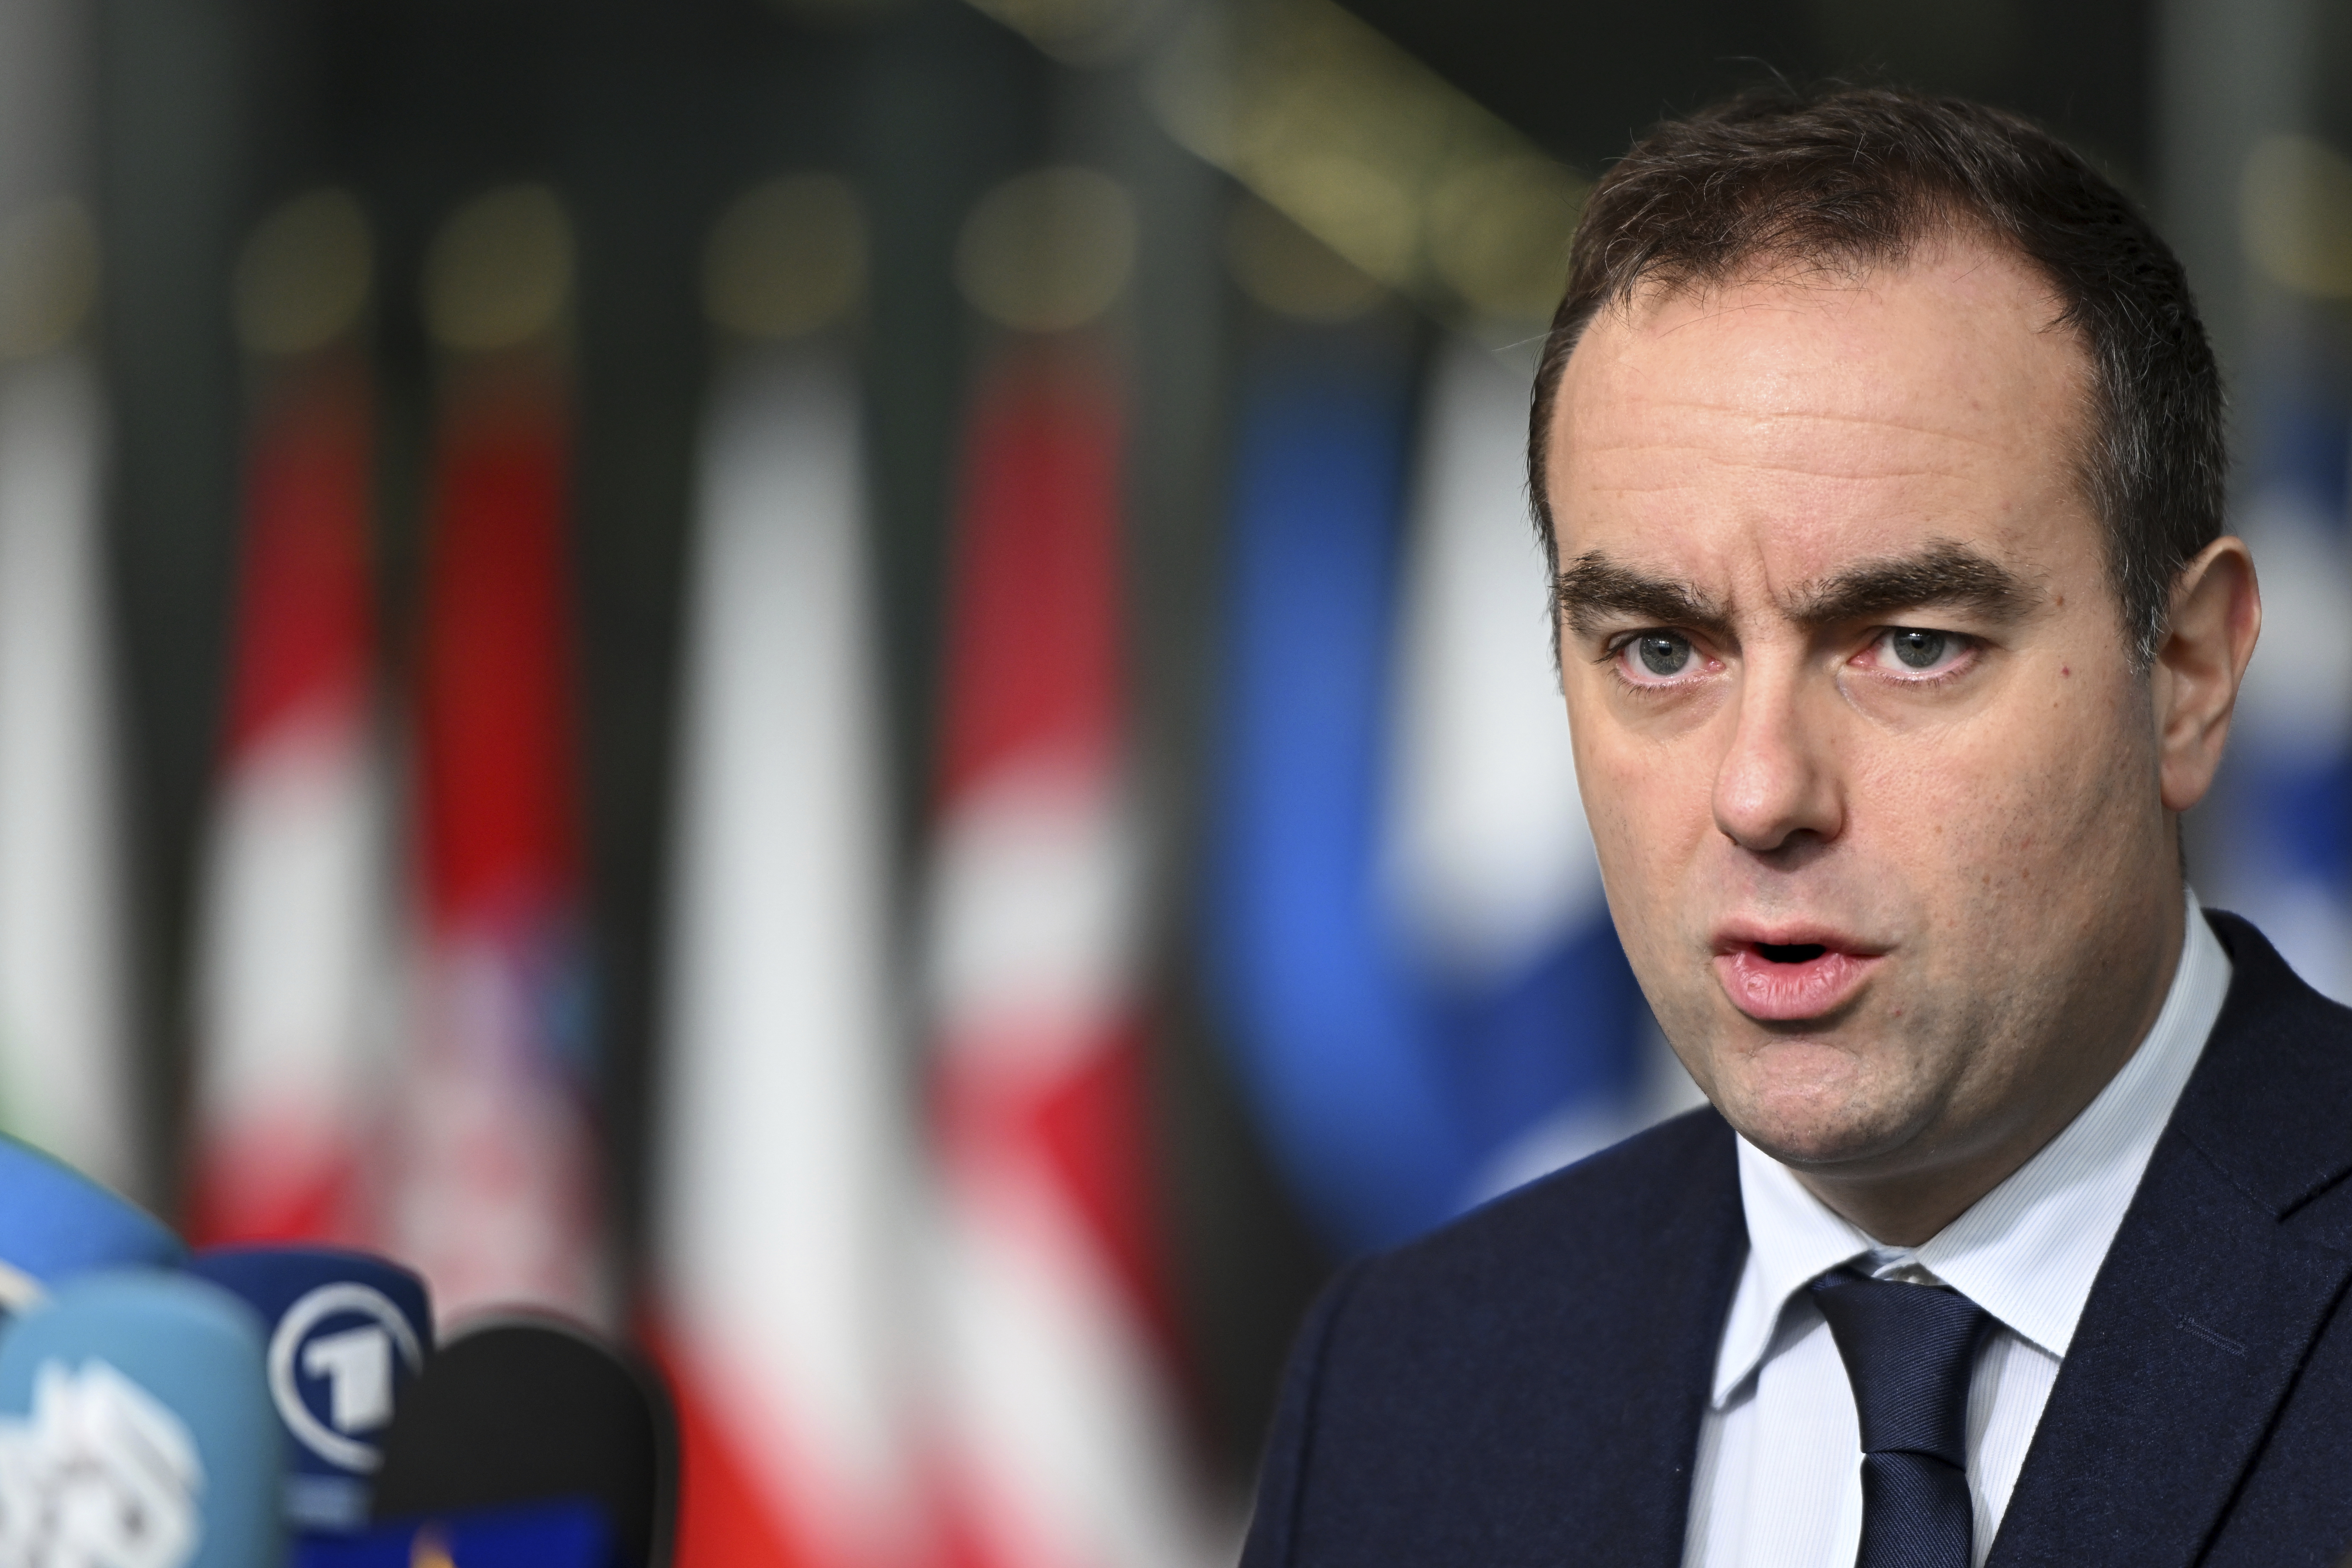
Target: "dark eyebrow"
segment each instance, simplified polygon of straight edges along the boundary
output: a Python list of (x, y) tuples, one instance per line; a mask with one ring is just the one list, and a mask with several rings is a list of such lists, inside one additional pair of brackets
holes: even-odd
[(1827, 626), (1876, 618), (1904, 610), (1938, 605), (1973, 608), (1997, 621), (2014, 621), (2038, 604), (2042, 595), (2023, 577), (1972, 549), (1951, 541), (1937, 541), (1917, 554), (1864, 563), (1799, 589), (1785, 606), (1791, 618), (1808, 626)]
[(1728, 633), (1728, 611), (1687, 583), (1643, 575), (1612, 561), (1596, 552), (1589, 552), (1567, 564), (1554, 578), (1555, 612), (1580, 634), (1590, 634), (1600, 627), (1604, 618), (1625, 618), (1722, 635)]
[[(1797, 590), (1785, 611), (1801, 624), (1815, 626), (1840, 625), (1929, 606), (1966, 606), (2000, 622), (2017, 620), (2040, 602), (2041, 595), (2023, 577), (1966, 545), (1938, 540), (1916, 554), (1866, 563)], [(1555, 610), (1580, 634), (1590, 635), (1609, 621), (1624, 619), (1686, 628), (1728, 638), (1730, 617), (1727, 608), (1685, 582), (1643, 574), (1591, 551), (1562, 567), (1554, 583)]]

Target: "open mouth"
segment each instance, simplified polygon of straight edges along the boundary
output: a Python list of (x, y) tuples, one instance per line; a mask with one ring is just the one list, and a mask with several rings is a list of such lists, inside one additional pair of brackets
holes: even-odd
[(1718, 953), (1715, 960), (1719, 984), (1738, 1011), (1758, 1021), (1797, 1022), (1820, 1018), (1849, 1005), (1882, 960), (1882, 955), (1838, 949), (1824, 942), (1773, 942), (1749, 940)]

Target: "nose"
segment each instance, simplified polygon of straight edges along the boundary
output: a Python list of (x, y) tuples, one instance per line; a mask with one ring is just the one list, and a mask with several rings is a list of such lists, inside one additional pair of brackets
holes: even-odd
[(1832, 840), (1843, 826), (1843, 792), (1838, 776), (1832, 716), (1815, 711), (1828, 694), (1807, 690), (1799, 663), (1782, 667), (1759, 659), (1744, 668), (1727, 749), (1718, 761), (1712, 800), (1715, 824), (1727, 837), (1755, 854), (1772, 855), (1806, 844)]

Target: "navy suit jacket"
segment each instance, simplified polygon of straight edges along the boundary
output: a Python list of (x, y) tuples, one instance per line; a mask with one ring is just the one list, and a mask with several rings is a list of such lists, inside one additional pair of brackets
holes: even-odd
[[(1731, 1130), (1712, 1110), (1699, 1110), (1510, 1195), (1420, 1241), (1350, 1267), (1328, 1289), (1302, 1328), (1276, 1416), (1243, 1568), (1552, 1568), (1582, 1563), (1673, 1568), (1680, 1563), (1696, 1447), (1720, 1337), (1747, 1247)], [(2209, 917), (2235, 963), (2225, 1006), (2102, 1265), (1990, 1552), (1990, 1567), (2336, 1564), (2352, 1544), (2352, 1015), (2303, 985), (2252, 926), (2218, 912)]]

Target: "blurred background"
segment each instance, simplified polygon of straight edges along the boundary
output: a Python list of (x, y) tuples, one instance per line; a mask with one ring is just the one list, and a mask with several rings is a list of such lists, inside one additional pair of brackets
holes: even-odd
[(205, 1240), (329, 1237), (421, 1266), (446, 1312), (526, 1300), (636, 1336), (667, 1369), (685, 1412), (687, 1563), (1123, 1565), (1228, 1559), (1287, 1335), (1328, 1270), (1691, 1102), (1610, 935), (1555, 698), (1520, 473), (1527, 380), (1583, 192), (1645, 124), (1749, 84), (1840, 76), (1969, 93), (2042, 118), (2146, 203), (2189, 264), (2233, 385), (2236, 525), (2254, 539), (2270, 615), (2224, 785), (2190, 823), (2200, 890), (2264, 922), (2314, 983), (2352, 997), (2352, 10), (2326, 0), (0, 0), (0, 1124), (125, 1189)]

